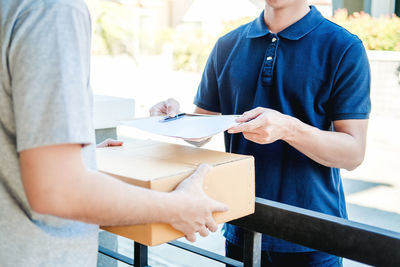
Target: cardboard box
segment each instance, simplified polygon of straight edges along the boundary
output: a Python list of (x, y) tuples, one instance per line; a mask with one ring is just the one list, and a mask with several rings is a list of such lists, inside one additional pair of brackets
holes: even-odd
[[(112, 147), (97, 149), (97, 162), (99, 170), (127, 183), (159, 191), (167, 192), (171, 191), (184, 179), (191, 175), (201, 163), (208, 163), (214, 167), (205, 178), (203, 188), (207, 195), (216, 200), (225, 203), (229, 206), (229, 211), (224, 213), (215, 213), (214, 217), (217, 223), (222, 223), (254, 213), (255, 190), (254, 169), (254, 157), (208, 150), (193, 147), (164, 143), (148, 140), (137, 140), (133, 142), (126, 143), (121, 147)], [(161, 244), (183, 236), (184, 235), (167, 224), (148, 224), (143, 225), (100, 227), (104, 230), (136, 241), (142, 244), (150, 246)]]

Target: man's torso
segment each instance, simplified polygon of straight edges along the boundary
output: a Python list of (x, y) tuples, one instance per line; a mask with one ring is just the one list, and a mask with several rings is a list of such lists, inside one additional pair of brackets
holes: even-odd
[[(335, 103), (342, 99), (335, 99), (338, 69), (342, 60), (352, 45), (360, 45), (360, 41), (340, 27), (325, 19), (313, 8), (303, 19), (277, 34), (270, 33), (263, 20), (263, 14), (256, 20), (243, 26), (221, 38), (215, 46), (204, 73), (195, 102), (199, 107), (224, 114), (239, 114), (259, 106), (276, 110), (299, 119), (303, 122), (323, 130), (330, 130), (333, 120), (345, 118), (368, 118), (369, 104), (357, 111), (357, 99), (348, 98), (348, 102), (353, 101), (353, 109)], [(342, 217), (346, 217), (343, 189), (338, 169), (325, 167), (313, 161), (283, 141), (279, 141), (266, 145), (260, 145), (246, 140), (242, 134), (230, 135), (225, 133), (225, 143), (227, 151), (255, 156), (256, 172), (256, 196), (265, 198)], [(306, 249), (275, 240), (265, 241), (267, 249), (278, 251), (302, 251)], [(364, 75), (369, 77), (369, 73), (364, 69), (360, 76)], [(366, 88), (361, 88), (361, 95), (366, 95)], [(231, 242), (235, 243), (235, 236), (231, 234)], [(361, 84), (367, 86), (367, 80)], [(335, 111), (334, 106), (341, 107)]]
[[(32, 87), (32, 97), (27, 95), (19, 89), (30, 90), (22, 86), (13, 74), (17, 62), (11, 62), (24, 50), (17, 47), (25, 45), (14, 38), (20, 29), (29, 26), (35, 29), (35, 25), (25, 25), (23, 21), (29, 21), (30, 16), (40, 16), (39, 12), (47, 12), (42, 21), (49, 28), (38, 28), (37, 42), (45, 42), (45, 38), (51, 38), (52, 30), (46, 31), (55, 25), (51, 20), (52, 15), (59, 16), (58, 12), (69, 12), (89, 16), (83, 1), (66, 1), (0, 0), (0, 145), (1, 149), (0, 160), (0, 258), (1, 266), (94, 266), (97, 258), (97, 237), (98, 227), (55, 217), (38, 214), (31, 210), (23, 190), (19, 167), (19, 156), (17, 151), (32, 147), (44, 145), (47, 139), (48, 144), (56, 144), (68, 139), (60, 140), (54, 135), (56, 131), (48, 131), (45, 126), (42, 132), (35, 128), (37, 124), (43, 125), (56, 124), (58, 120), (71, 120), (72, 118), (64, 117), (62, 103), (53, 106), (49, 104), (54, 99), (60, 99), (61, 94), (57, 92), (57, 86), (53, 87), (54, 92), (48, 91), (51, 87), (43, 86), (43, 93), (40, 86)], [(32, 67), (37, 68), (41, 73), (45, 73), (44, 69), (50, 69), (49, 62), (42, 62), (38, 64), (28, 60), (35, 55), (27, 55), (27, 62), (18, 63), (19, 68), (26, 66), (26, 76), (36, 76), (30, 71)], [(94, 168), (94, 154), (93, 145), (84, 148), (82, 152), (88, 167)], [(85, 99), (86, 106), (82, 112), (91, 113), (90, 99), (91, 95), (89, 90), (82, 90), (82, 94), (76, 98)], [(27, 115), (15, 101), (28, 101), (25, 105), (29, 106)], [(57, 84), (56, 77), (42, 78), (43, 84), (52, 83)], [(63, 51), (53, 50), (55, 57)], [(64, 128), (60, 127), (59, 134), (64, 135)], [(17, 124), (17, 119), (21, 122), (27, 122), (27, 125)], [(19, 84), (18, 90), (13, 90), (14, 84)], [(82, 140), (90, 140), (89, 132), (88, 137), (84, 136)], [(29, 63), (38, 65), (27, 67)], [(29, 136), (30, 128), (34, 136)], [(51, 50), (55, 47), (49, 46), (47, 50)], [(18, 69), (19, 74), (25, 71)], [(68, 33), (68, 23), (65, 29)], [(82, 25), (89, 28), (91, 25)], [(69, 105), (67, 100), (64, 105)], [(64, 86), (68, 86), (67, 80)], [(41, 27), (40, 22), (37, 27)], [(42, 140), (37, 142), (33, 140)]]

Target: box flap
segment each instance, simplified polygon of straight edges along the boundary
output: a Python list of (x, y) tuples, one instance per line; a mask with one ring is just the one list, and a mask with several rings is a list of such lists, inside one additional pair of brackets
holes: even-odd
[(130, 142), (120, 147), (110, 147), (97, 149), (97, 161), (100, 171), (132, 179), (144, 181), (150, 181), (161, 178), (173, 176), (179, 174), (190, 173), (202, 163), (207, 163), (214, 166), (225, 163), (242, 159), (247, 156), (240, 155), (209, 150), (186, 146), (158, 142), (150, 140), (135, 140), (134, 142)]

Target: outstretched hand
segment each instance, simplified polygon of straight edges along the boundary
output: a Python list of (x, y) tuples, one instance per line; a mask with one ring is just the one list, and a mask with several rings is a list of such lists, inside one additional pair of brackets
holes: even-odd
[(204, 237), (208, 235), (209, 231), (214, 232), (217, 230), (217, 225), (212, 215), (215, 212), (224, 212), (228, 210), (228, 207), (224, 204), (216, 201), (207, 196), (203, 190), (203, 184), (204, 178), (211, 169), (211, 166), (203, 163), (191, 176), (180, 183), (176, 189), (176, 190), (171, 193), (179, 200), (175, 203), (179, 206), (177, 210), (178, 212), (171, 217), (169, 223), (176, 229), (184, 233), (187, 240), (191, 242), (195, 242), (197, 232)]
[(284, 140), (289, 133), (290, 121), (289, 119), (290, 117), (279, 112), (275, 110), (266, 108), (259, 107), (252, 110), (246, 112), (240, 117), (236, 121), (240, 123), (240, 124), (229, 129), (227, 133), (242, 133), (246, 139), (259, 144), (269, 144), (281, 139)]

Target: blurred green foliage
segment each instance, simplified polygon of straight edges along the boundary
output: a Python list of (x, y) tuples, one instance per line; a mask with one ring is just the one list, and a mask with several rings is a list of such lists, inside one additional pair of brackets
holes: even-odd
[[(146, 13), (143, 8), (133, 5), (124, 5), (114, 1), (108, 1), (86, 0), (91, 10), (94, 28), (93, 53), (97, 55), (128, 55), (134, 58), (139, 55), (160, 55), (164, 53), (171, 54), (173, 69), (180, 70), (198, 72), (202, 71), (209, 55), (218, 37), (223, 35), (243, 24), (247, 23), (254, 19), (250, 17), (241, 18), (237, 20), (224, 22), (219, 28), (216, 24), (216, 31), (209, 32), (203, 28), (201, 24), (191, 23), (184, 23), (173, 29), (169, 28), (160, 29), (156, 27), (150, 13)], [(374, 18), (365, 13), (356, 13), (349, 15), (345, 9), (337, 11), (331, 20), (347, 29), (358, 36), (363, 42), (366, 48), (372, 50), (385, 50), (400, 51), (400, 18), (395, 16)]]
[[(226, 22), (222, 25), (221, 31), (217, 33), (210, 33), (204, 30), (199, 24), (193, 23), (185, 23), (174, 29), (170, 28), (156, 29), (149, 30), (146, 26), (146, 13), (141, 11), (142, 9), (132, 5), (125, 5), (112, 1), (106, 1), (86, 0), (92, 15), (94, 31), (92, 50), (94, 55), (128, 55), (134, 58), (138, 55), (161, 55), (163, 52), (172, 53), (172, 64), (174, 69), (179, 70), (198, 72), (202, 70), (213, 47), (218, 37), (247, 22), (251, 21), (254, 18), (243, 18), (238, 20)], [(173, 48), (168, 50), (164, 48)]]
[(392, 16), (384, 16), (377, 18), (372, 17), (368, 14), (363, 12), (359, 13), (357, 12), (349, 15), (346, 9), (340, 9), (335, 12), (335, 14), (331, 20), (341, 26), (345, 28), (352, 33), (357, 35), (362, 41), (366, 49), (371, 50), (377, 50), (400, 51), (400, 18), (394, 15)]
[(173, 51), (173, 68), (177, 70), (181, 70), (197, 72), (202, 71), (209, 55), (215, 42), (217, 37), (207, 33), (200, 28), (193, 25), (187, 25), (187, 27), (181, 27), (180, 29), (173, 31), (173, 33), (168, 41), (172, 43)]
[(224, 22), (222, 26), (221, 31), (216, 34), (213, 34), (205, 31), (198, 25), (187, 25), (174, 30), (169, 41), (172, 42), (173, 46), (174, 69), (178, 70), (193, 71), (197, 72), (202, 71), (210, 53), (218, 38), (218, 37), (222, 36), (241, 25), (254, 19), (246, 17), (237, 20)]
[(91, 10), (94, 30), (93, 43), (93, 52), (96, 54), (102, 54), (113, 55), (126, 54), (130, 56), (134, 56), (134, 47), (135, 38), (138, 37), (133, 26), (134, 24), (133, 7), (125, 6), (115, 2), (107, 1), (97, 1), (93, 0), (87, 2)]

